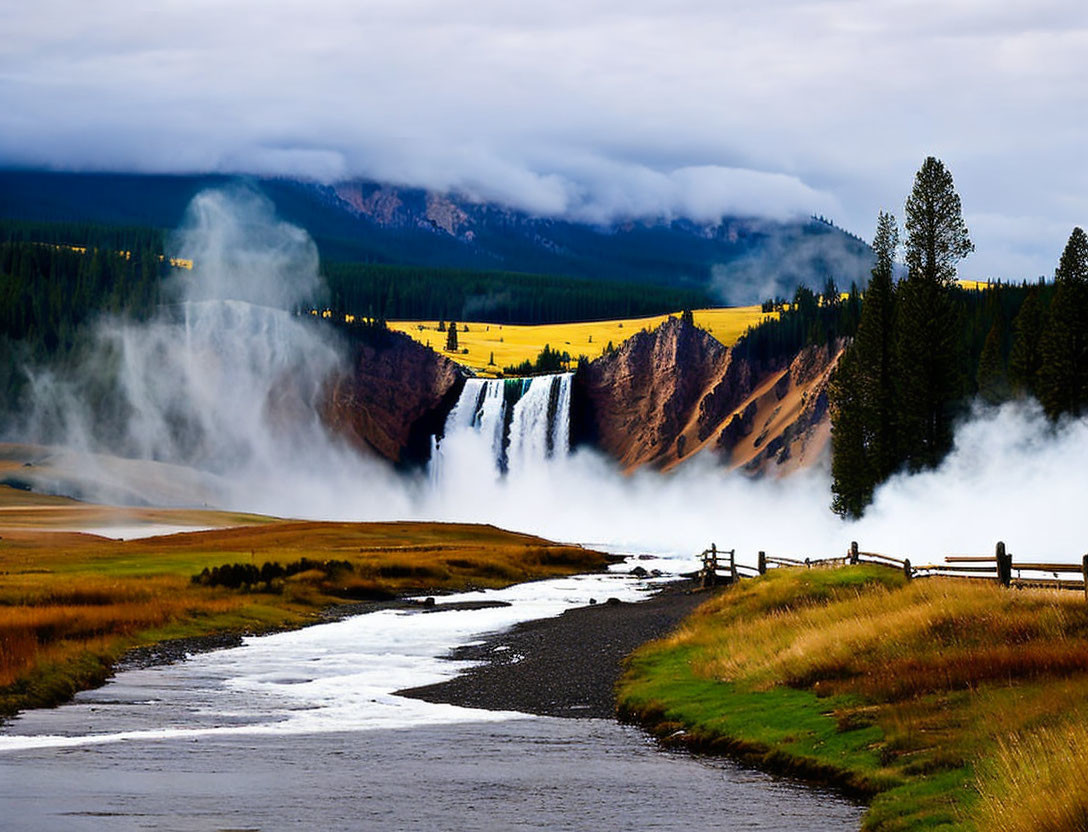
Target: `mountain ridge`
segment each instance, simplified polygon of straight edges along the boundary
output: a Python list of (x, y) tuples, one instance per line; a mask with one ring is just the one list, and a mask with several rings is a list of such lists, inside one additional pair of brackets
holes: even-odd
[(19, 219), (73, 221), (175, 228), (182, 222), (188, 201), (202, 189), (242, 184), (260, 190), (274, 203), (281, 218), (305, 228), (315, 240), (324, 259), (398, 265), (499, 270), (682, 287), (709, 288), (726, 304), (757, 302), (773, 294), (789, 295), (799, 283), (819, 287), (831, 275), (843, 286), (866, 280), (871, 252), (861, 239), (821, 218), (781, 221), (727, 215), (716, 223), (700, 223), (681, 218), (631, 218), (601, 226), (559, 218), (539, 217), (494, 203), (475, 202), (463, 196), (358, 180), (326, 185), (281, 178), (234, 177), (221, 174), (193, 175), (150, 175), (0, 170), (0, 216)]

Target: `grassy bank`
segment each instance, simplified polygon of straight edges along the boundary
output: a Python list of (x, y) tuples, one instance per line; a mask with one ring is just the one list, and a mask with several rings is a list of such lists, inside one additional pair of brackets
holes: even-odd
[[(126, 649), (168, 639), (234, 632), (258, 632), (310, 623), (331, 605), (412, 592), (434, 592), (505, 586), (516, 582), (582, 572), (602, 567), (606, 557), (595, 552), (483, 526), (425, 523), (327, 523), (270, 521), (254, 525), (120, 541), (79, 533), (3, 526), (0, 541), (0, 715), (64, 701), (78, 690), (100, 684)], [(192, 580), (206, 569), (233, 574), (260, 570), (267, 563), (290, 569), (265, 568), (265, 579), (233, 586)]]
[(634, 655), (618, 692), (621, 713), (646, 725), (664, 739), (698, 749), (738, 755), (769, 768), (834, 783), (872, 798), (865, 829), (1068, 830), (1088, 828), (1088, 793), (1084, 791), (1086, 731), (1082, 724), (1088, 713), (1088, 605), (1081, 596), (1040, 590), (1010, 591), (990, 584), (932, 578), (906, 583), (902, 573), (873, 565), (821, 570), (780, 570), (730, 589), (701, 607), (673, 637), (646, 646)]

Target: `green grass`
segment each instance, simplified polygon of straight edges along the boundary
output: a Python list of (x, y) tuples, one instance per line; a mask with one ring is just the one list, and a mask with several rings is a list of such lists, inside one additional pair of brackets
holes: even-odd
[[(1011, 592), (995, 586), (943, 579), (906, 582), (901, 572), (873, 565), (836, 569), (782, 569), (730, 589), (701, 607), (674, 636), (646, 646), (632, 656), (618, 690), (621, 715), (644, 724), (661, 738), (697, 749), (735, 755), (770, 769), (805, 776), (871, 797), (864, 828), (878, 830), (987, 830), (994, 827), (994, 806), (1010, 811), (1000, 780), (992, 775), (997, 759), (1032, 791), (1024, 751), (1042, 746), (1017, 740), (1043, 729), (1069, 735), (1070, 714), (1088, 711), (1088, 608), (1083, 599), (1042, 591)], [(1071, 739), (1048, 756), (1048, 783), (1079, 783), (1079, 756)], [(1088, 804), (1068, 785), (1053, 799), (1075, 807)], [(1008, 829), (1029, 829), (1039, 812), (1026, 819)], [(1014, 805), (1025, 808), (1031, 802), (1021, 796)]]

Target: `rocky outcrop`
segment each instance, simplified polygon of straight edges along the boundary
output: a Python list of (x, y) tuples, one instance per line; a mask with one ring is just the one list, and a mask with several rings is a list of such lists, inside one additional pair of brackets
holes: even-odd
[(440, 433), (449, 412), (464, 386), (465, 372), (452, 361), (400, 333), (379, 331), (369, 333), (354, 344), (350, 371), (331, 379), (327, 385), (321, 415), (332, 432), (345, 438), (357, 447), (370, 450), (395, 463), (406, 465), (422, 463), (429, 457), (431, 436)]
[[(700, 454), (711, 455), (723, 465), (753, 472), (780, 474), (819, 462), (825, 456), (830, 436), (826, 387), (843, 345), (808, 347), (789, 359), (761, 367), (739, 357), (705, 331), (679, 319), (670, 319), (656, 330), (639, 332), (612, 352), (580, 367), (572, 383), (572, 441), (597, 447), (629, 471), (645, 466), (667, 471)], [(429, 458), (431, 438), (440, 432), (465, 383), (465, 371), (447, 358), (401, 334), (378, 330), (356, 335), (350, 369), (327, 382), (321, 404), (322, 418), (331, 431), (357, 446), (403, 466), (423, 463)]]
[(629, 470), (648, 465), (666, 471), (702, 452), (714, 454), (725, 466), (755, 471), (778, 473), (814, 463), (824, 455), (830, 434), (827, 417), (827, 383), (843, 346), (807, 347), (791, 359), (760, 367), (738, 356), (707, 333), (678, 319), (671, 319), (655, 331), (638, 333), (617, 350), (581, 367), (575, 377), (573, 396), (573, 435), (575, 440), (597, 446)]
[(830, 438), (827, 387), (844, 345), (841, 341), (832, 345), (804, 347), (785, 368), (770, 374), (750, 395), (717, 436), (715, 447), (727, 464), (755, 472), (784, 473), (817, 463), (825, 456)]
[(704, 331), (674, 317), (653, 331), (641, 331), (622, 344), (617, 350), (579, 368), (574, 380), (573, 399), (575, 405), (573, 432), (576, 441), (590, 442), (618, 460), (626, 469), (648, 464), (661, 467), (684, 455), (706, 428), (708, 418), (701, 408), (709, 392), (728, 371), (728, 349)]

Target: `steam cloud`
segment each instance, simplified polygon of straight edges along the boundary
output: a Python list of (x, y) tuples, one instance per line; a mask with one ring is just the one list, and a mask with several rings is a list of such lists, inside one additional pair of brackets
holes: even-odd
[[(487, 440), (469, 431), (446, 438), (440, 477), (397, 475), (329, 437), (316, 413), (321, 381), (341, 364), (341, 345), (327, 332), (268, 304), (289, 305), (310, 296), (318, 283), (312, 244), (303, 232), (275, 220), (266, 202), (251, 194), (213, 192), (198, 196), (178, 240), (177, 254), (195, 257), (196, 269), (175, 287), (181, 302), (147, 324), (102, 321), (93, 357), (71, 377), (43, 371), (35, 375), (33, 418), (24, 425), (27, 435), (81, 449), (170, 464), (169, 468), (128, 463), (86, 473), (105, 490), (98, 495), (137, 494), (164, 502), (205, 501), (218, 507), (300, 517), (361, 520), (424, 519), (488, 522), (557, 539), (688, 557), (713, 541), (751, 563), (757, 551), (804, 557), (842, 553), (853, 539), (865, 549), (925, 560), (954, 552), (989, 552), (999, 538), (1016, 554), (1075, 560), (1086, 548), (1080, 511), (1088, 485), (1088, 422), (1079, 419), (1051, 427), (1036, 405), (1018, 404), (977, 412), (958, 430), (954, 452), (936, 472), (895, 478), (879, 490), (870, 513), (858, 523), (845, 523), (830, 513), (829, 473), (821, 468), (782, 479), (755, 480), (724, 472), (709, 459), (697, 460), (672, 476), (646, 472), (627, 477), (598, 453), (585, 450), (501, 477), (481, 459), (491, 459)], [(89, 403), (107, 386), (118, 399), (105, 415)], [(103, 380), (112, 373), (119, 379), (112, 388)], [(177, 482), (190, 486), (182, 499)], [(165, 488), (163, 471), (176, 489)]]
[(106, 318), (97, 324), (89, 357), (71, 373), (51, 369), (31, 372), (31, 408), (21, 430), (25, 438), (93, 454), (107, 454), (169, 466), (124, 464), (85, 455), (78, 460), (84, 482), (105, 484), (107, 491), (87, 494), (101, 498), (249, 507), (264, 512), (321, 515), (345, 480), (368, 483), (386, 496), (398, 494), (378, 487), (394, 476), (372, 461), (362, 460), (329, 437), (317, 415), (322, 383), (341, 366), (342, 349), (333, 336), (285, 309), (313, 297), (320, 287), (316, 246), (302, 229), (277, 221), (270, 202), (250, 190), (234, 189), (201, 193), (193, 201), (173, 242), (173, 255), (194, 260), (192, 272), (180, 270), (164, 291), (175, 300), (147, 324)]

